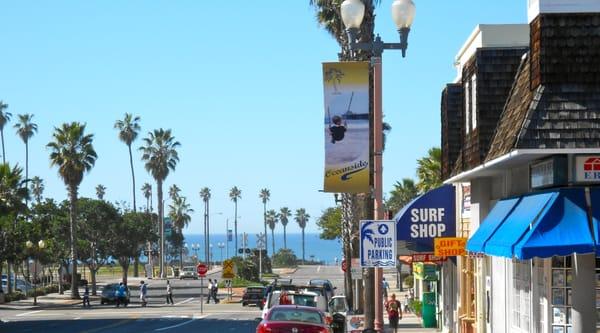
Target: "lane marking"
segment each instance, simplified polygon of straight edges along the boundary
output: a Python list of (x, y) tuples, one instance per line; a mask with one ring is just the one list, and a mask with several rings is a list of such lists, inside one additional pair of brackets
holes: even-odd
[(321, 266), (318, 266), (317, 271), (318, 272), (320, 272), (321, 268)]
[(20, 317), (29, 315), (39, 313), (45, 310), (38, 310), (36, 311), (32, 311), (24, 313), (23, 313), (16, 315), (16, 317)]
[(129, 320), (121, 320), (119, 321), (106, 326), (100, 327), (94, 329), (81, 331), (81, 333), (93, 333), (102, 331), (119, 326), (123, 325), (131, 321)]
[(193, 296), (192, 298), (189, 298), (185, 300), (175, 304), (175, 305), (179, 305), (187, 303), (192, 301), (193, 300), (194, 300)]
[(186, 325), (194, 321), (195, 321), (195, 319), (191, 319), (191, 320), (186, 321), (182, 323), (174, 325), (161, 328), (153, 330), (156, 331), (162, 331), (179, 327)]

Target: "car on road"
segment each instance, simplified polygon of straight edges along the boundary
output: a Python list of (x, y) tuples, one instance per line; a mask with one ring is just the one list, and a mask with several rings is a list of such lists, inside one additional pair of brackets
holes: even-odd
[[(101, 305), (105, 304), (116, 303), (116, 298), (115, 294), (119, 286), (119, 284), (115, 283), (105, 285), (102, 289), (101, 296)], [(126, 304), (129, 304), (130, 298), (130, 291), (128, 287), (126, 286), (127, 293), (126, 294)]]
[(329, 300), (332, 299), (335, 294), (336, 286), (335, 288), (331, 282), (331, 281), (324, 279), (311, 279), (309, 282), (309, 286), (322, 287), (325, 291), (326, 296)]
[[(29, 282), (25, 280), (21, 279), (17, 279), (15, 284), (14, 276), (11, 280), (14, 289), (23, 293), (25, 293), (29, 291), (34, 289), (33, 285)], [(1, 283), (2, 291), (6, 291), (8, 287), (7, 282), (6, 276), (3, 276)]]
[(197, 272), (196, 267), (192, 266), (185, 266), (182, 271), (180, 275), (180, 279), (183, 279), (190, 278), (195, 280), (198, 279), (198, 275)]
[(256, 305), (258, 307), (262, 307), (264, 294), (265, 292), (265, 287), (261, 286), (250, 286), (245, 289), (245, 290), (243, 294), (242, 301), (242, 306), (246, 306), (252, 304)]
[[(292, 305), (313, 307), (318, 309), (323, 312), (327, 324), (331, 323), (333, 318), (329, 313), (328, 304), (326, 297), (319, 293), (304, 290), (300, 291), (286, 291), (288, 299)], [(270, 293), (267, 301), (263, 309), (261, 318), (265, 318), (272, 307), (280, 305), (281, 294), (285, 291), (275, 291)]]
[(280, 305), (272, 307), (257, 327), (256, 333), (287, 332), (325, 333), (332, 333), (332, 330), (326, 322), (324, 313), (315, 307), (309, 307), (294, 305)]

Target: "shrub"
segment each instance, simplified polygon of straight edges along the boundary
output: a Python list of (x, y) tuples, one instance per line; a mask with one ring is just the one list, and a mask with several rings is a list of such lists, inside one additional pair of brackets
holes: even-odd
[(414, 284), (414, 279), (413, 275), (408, 275), (404, 278), (403, 283), (403, 284), (409, 288), (413, 288)]
[(296, 255), (294, 254), (292, 250), (288, 249), (279, 249), (281, 250), (274, 255), (273, 254), (273, 259), (272, 259), (274, 268), (275, 267), (296, 267), (297, 259)]
[(419, 300), (415, 299), (410, 301), (409, 306), (418, 317), (421, 317), (422, 313), (422, 302)]
[(9, 302), (21, 300), (26, 298), (26, 296), (22, 293), (19, 291), (11, 293), (8, 294), (5, 294), (5, 302)]

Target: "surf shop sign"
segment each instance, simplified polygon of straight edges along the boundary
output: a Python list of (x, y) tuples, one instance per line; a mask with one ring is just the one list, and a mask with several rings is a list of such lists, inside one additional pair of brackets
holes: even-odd
[(324, 142), (325, 154), (324, 191), (338, 193), (369, 193), (369, 62), (336, 62), (323, 64), (324, 102)]
[(418, 248), (432, 252), (434, 248), (434, 239), (441, 237), (454, 237), (456, 233), (455, 200), (455, 188), (451, 185), (446, 185), (430, 191), (416, 198), (402, 209), (396, 216), (397, 240), (404, 241), (416, 244)]

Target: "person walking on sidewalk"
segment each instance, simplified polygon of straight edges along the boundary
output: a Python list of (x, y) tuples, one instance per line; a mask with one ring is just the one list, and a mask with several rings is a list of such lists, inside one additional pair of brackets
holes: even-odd
[(172, 293), (172, 288), (168, 279), (166, 282), (166, 303), (169, 304), (174, 305), (174, 303)]
[(87, 305), (87, 307), (91, 307), (89, 299), (89, 288), (87, 284), (87, 282), (84, 286), (83, 301), (83, 305), (84, 309)]
[(392, 294), (390, 300), (386, 301), (385, 307), (388, 315), (389, 323), (390, 327), (394, 329), (394, 332), (397, 332), (398, 324), (399, 319), (402, 319), (402, 311), (400, 302), (396, 298), (395, 294)]
[(208, 279), (207, 294), (207, 299), (206, 304), (209, 304), (212, 296), (213, 288), (213, 284), (212, 279)]
[(386, 300), (388, 299), (388, 296), (389, 284), (385, 279), (385, 277), (383, 277), (382, 280), (382, 285), (383, 299)]
[(144, 281), (140, 281), (140, 298), (141, 306), (144, 307), (147, 305), (147, 284), (144, 283)]
[(116, 300), (116, 306), (117, 308), (122, 304), (125, 308), (127, 305), (127, 289), (126, 284), (125, 286), (123, 282), (120, 282), (115, 292)]
[(214, 303), (217, 304), (219, 303), (219, 301), (217, 297), (218, 291), (218, 283), (216, 279), (214, 279), (212, 287), (211, 292), (213, 299)]

